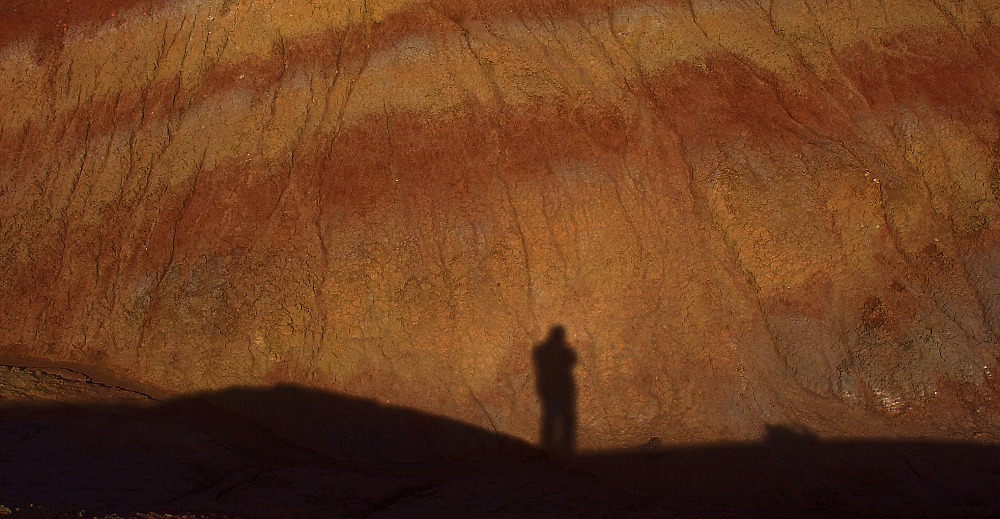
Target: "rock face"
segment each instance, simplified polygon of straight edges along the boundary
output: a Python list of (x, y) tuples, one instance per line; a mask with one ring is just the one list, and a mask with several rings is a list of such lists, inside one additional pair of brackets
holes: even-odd
[(540, 419), (531, 351), (559, 324), (577, 355), (575, 376), (579, 448), (598, 449), (635, 445), (655, 436), (668, 443), (757, 438), (767, 423), (796, 423), (824, 435), (957, 436), (998, 431), (1000, 286), (1000, 1), (676, 1), (269, 0), (20, 2), (7, 2), (0, 29), (0, 353), (85, 365), (173, 393), (289, 382), (441, 415), (535, 442)]

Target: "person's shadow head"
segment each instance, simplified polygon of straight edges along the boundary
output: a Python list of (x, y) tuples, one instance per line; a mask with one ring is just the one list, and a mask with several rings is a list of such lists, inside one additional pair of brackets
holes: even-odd
[(536, 346), (533, 353), (536, 379), (536, 387), (541, 406), (540, 442), (542, 448), (552, 453), (567, 456), (572, 454), (575, 448), (576, 424), (576, 390), (572, 370), (577, 361), (576, 353), (567, 345), (565, 328), (558, 325), (552, 327), (545, 341)]

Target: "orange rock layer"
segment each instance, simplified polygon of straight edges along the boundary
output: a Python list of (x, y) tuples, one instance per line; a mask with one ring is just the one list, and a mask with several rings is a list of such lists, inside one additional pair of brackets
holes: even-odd
[(173, 393), (291, 381), (435, 413), (534, 441), (539, 417), (530, 352), (553, 325), (563, 325), (576, 353), (580, 447), (622, 447), (654, 437), (680, 442), (758, 437), (766, 423), (796, 423), (826, 435), (958, 437), (997, 429), (1000, 244), (1000, 3), (927, 1), (757, 3), (704, 1), (501, 2), (376, 0), (351, 2), (209, 0), (202, 2), (84, 2), (71, 13), (52, 3), (18, 5), (0, 28), (0, 353), (85, 365)]

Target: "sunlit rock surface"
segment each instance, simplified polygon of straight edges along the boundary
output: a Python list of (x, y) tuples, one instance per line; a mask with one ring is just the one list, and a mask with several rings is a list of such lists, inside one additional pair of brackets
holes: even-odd
[(531, 351), (558, 324), (575, 352), (579, 448), (620, 448), (658, 438), (666, 444), (759, 438), (767, 423), (795, 423), (826, 436), (965, 438), (996, 434), (1000, 269), (1000, 2), (911, 0), (799, 2), (474, 0), (267, 0), (5, 2), (0, 35), (0, 353), (97, 370), (169, 394), (289, 382), (438, 415), (535, 443), (540, 419)]

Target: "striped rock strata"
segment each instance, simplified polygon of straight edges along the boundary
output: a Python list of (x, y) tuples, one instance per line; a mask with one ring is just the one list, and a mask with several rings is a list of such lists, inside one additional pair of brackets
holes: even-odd
[(995, 0), (769, 1), (457, 0), (91, 0), (68, 3), (7, 1), (0, 35), (0, 353), (87, 366), (172, 393), (291, 382), (442, 415), (533, 441), (539, 429), (531, 351), (553, 325), (563, 325), (577, 357), (579, 445), (586, 450), (634, 445), (654, 436), (673, 443), (758, 437), (767, 423), (796, 423), (828, 436), (962, 436), (997, 430), (1000, 272), (1000, 4)]

